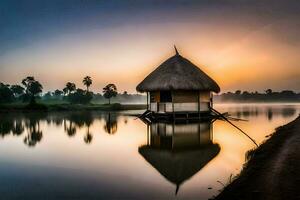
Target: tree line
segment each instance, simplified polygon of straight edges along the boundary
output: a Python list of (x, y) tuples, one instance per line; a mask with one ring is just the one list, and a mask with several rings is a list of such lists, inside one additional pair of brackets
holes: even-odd
[[(0, 83), (0, 103), (9, 103), (21, 101), (23, 102), (27, 102), (30, 104), (35, 104), (37, 99), (43, 98), (47, 99), (50, 98), (54, 98), (67, 101), (71, 103), (78, 104), (89, 104), (95, 95), (89, 89), (93, 82), (91, 77), (87, 76), (83, 78), (82, 82), (86, 89), (77, 88), (75, 83), (67, 82), (65, 86), (62, 90), (57, 89), (53, 92), (48, 92), (43, 95), (42, 96), (43, 88), (42, 84), (38, 81), (32, 76), (28, 76), (21, 81), (21, 85), (12, 85)], [(109, 105), (111, 102), (111, 98), (116, 96), (118, 94), (116, 85), (111, 83), (104, 87), (102, 91), (104, 98), (108, 99)]]
[(224, 93), (217, 95), (214, 96), (214, 100), (217, 102), (300, 102), (300, 93), (297, 93), (291, 90), (285, 90), (278, 92), (271, 89), (267, 89), (262, 93), (257, 92), (253, 92), (237, 90), (234, 92), (230, 92)]
[[(43, 94), (43, 85), (32, 76), (28, 76), (22, 80), (20, 85), (9, 85), (0, 82), (0, 103), (27, 102), (31, 104), (35, 104), (37, 99), (46, 101), (49, 100), (57, 100), (71, 103), (72, 104), (88, 104), (92, 102), (95, 103), (104, 103), (108, 102), (110, 104), (113, 99), (113, 103), (119, 102), (128, 103), (146, 103), (146, 96), (138, 94), (128, 94), (125, 90), (122, 94), (118, 93), (116, 85), (111, 83), (107, 85), (102, 89), (102, 93), (94, 93), (88, 89), (94, 83), (90, 75), (83, 78), (82, 82), (85, 87), (85, 89), (78, 88), (74, 82), (67, 82), (63, 89), (57, 89), (53, 91), (49, 91)], [(214, 95), (214, 102), (300, 102), (300, 93), (297, 93), (291, 90), (285, 90), (278, 92), (274, 91), (271, 89), (267, 89), (262, 93), (237, 90), (234, 92), (230, 92)]]

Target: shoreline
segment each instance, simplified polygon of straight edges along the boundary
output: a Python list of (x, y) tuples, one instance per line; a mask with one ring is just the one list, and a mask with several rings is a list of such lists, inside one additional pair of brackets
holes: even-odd
[(54, 112), (65, 111), (114, 111), (135, 110), (141, 110), (146, 109), (147, 105), (141, 104), (90, 104), (86, 105), (78, 104), (39, 104), (41, 103), (34, 105), (33, 107), (25, 104), (15, 105), (14, 104), (0, 105), (0, 113), (11, 112), (51, 112), (56, 111)]
[(300, 114), (295, 120), (285, 125), (276, 128), (274, 133), (272, 133), (270, 138), (268, 139), (256, 149), (249, 151), (246, 156), (248, 161), (244, 164), (244, 167), (239, 175), (233, 179), (233, 181), (226, 186), (215, 198), (217, 200), (229, 199), (233, 200), (267, 199), (277, 200), (282, 199), (300, 199), (300, 191), (299, 189), (300, 179)]

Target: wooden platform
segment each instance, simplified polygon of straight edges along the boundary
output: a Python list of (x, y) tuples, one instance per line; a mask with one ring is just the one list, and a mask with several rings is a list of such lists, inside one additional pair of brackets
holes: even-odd
[(145, 113), (140, 116), (140, 117), (143, 121), (147, 121), (148, 123), (155, 122), (170, 122), (174, 121), (178, 122), (181, 121), (188, 122), (205, 121), (209, 121), (217, 118), (218, 117), (211, 112), (212, 111), (198, 112), (186, 112), (166, 113), (156, 113), (149, 110), (148, 109)]

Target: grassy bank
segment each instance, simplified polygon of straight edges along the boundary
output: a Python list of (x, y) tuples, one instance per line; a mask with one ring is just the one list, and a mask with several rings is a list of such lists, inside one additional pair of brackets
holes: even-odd
[(63, 104), (51, 103), (38, 103), (34, 105), (30, 105), (22, 103), (15, 103), (11, 104), (4, 104), (0, 105), (0, 112), (8, 112), (29, 111), (112, 111), (133, 110), (137, 110), (146, 109), (146, 105), (140, 104), (89, 104), (87, 105), (75, 104), (61, 103)]
[(300, 182), (300, 131), (300, 115), (297, 119), (283, 126), (277, 128), (275, 132), (261, 145), (256, 149), (248, 152), (246, 156), (247, 160), (248, 160), (239, 176), (234, 179), (230, 184), (226, 186), (223, 190), (215, 199), (228, 199), (235, 200), (246, 199), (244, 200), (253, 199), (298, 199), (300, 196), (300, 191), (298, 190)]

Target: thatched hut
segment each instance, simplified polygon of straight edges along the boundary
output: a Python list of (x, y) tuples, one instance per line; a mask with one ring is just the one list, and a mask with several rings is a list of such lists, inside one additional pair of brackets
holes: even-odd
[(176, 54), (165, 61), (146, 77), (135, 89), (139, 92), (147, 92), (147, 105), (149, 111), (162, 114), (179, 113), (192, 113), (209, 112), (212, 105), (212, 92), (220, 93), (220, 88), (217, 83), (199, 68), (187, 59), (180, 55), (175, 47)]

